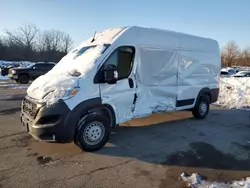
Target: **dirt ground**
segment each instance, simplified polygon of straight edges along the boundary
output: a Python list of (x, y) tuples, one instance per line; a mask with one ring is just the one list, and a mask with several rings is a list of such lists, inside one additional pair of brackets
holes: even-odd
[[(126, 123), (112, 131), (112, 135), (108, 144), (102, 149), (96, 152), (90, 153), (80, 151), (73, 143), (67, 144), (59, 144), (40, 142), (33, 139), (22, 129), (19, 116), (21, 99), (0, 100), (0, 187), (56, 187), (60, 188), (64, 187), (111, 188), (125, 188), (129, 187), (138, 188), (179, 188), (188, 186), (178, 178), (183, 171), (189, 173), (198, 172), (209, 180), (227, 182), (233, 180), (238, 180), (245, 177), (250, 176), (250, 144), (246, 142), (250, 140), (250, 112), (223, 109), (211, 105), (211, 112), (205, 120), (194, 120), (190, 112), (180, 112), (164, 114), (156, 114), (149, 117), (135, 120)], [(0, 89), (0, 96), (8, 94), (6, 89)]]

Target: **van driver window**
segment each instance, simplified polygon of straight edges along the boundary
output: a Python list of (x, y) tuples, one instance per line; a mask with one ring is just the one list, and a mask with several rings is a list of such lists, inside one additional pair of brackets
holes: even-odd
[(131, 71), (133, 66), (134, 54), (135, 51), (133, 47), (119, 47), (121, 48), (116, 49), (107, 60), (105, 63), (106, 65), (108, 64), (112, 64), (117, 66), (118, 76), (118, 80), (123, 79), (128, 77)]

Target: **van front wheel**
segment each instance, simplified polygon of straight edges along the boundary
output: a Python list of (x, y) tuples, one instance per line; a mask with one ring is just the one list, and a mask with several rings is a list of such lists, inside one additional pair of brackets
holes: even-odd
[(205, 96), (202, 96), (198, 98), (195, 106), (192, 110), (192, 112), (193, 116), (197, 119), (204, 119), (207, 115), (209, 111), (209, 96), (207, 95), (203, 95)]
[(87, 151), (94, 151), (99, 149), (103, 147), (107, 142), (109, 138), (110, 133), (110, 129), (109, 122), (105, 116), (101, 114), (97, 113), (93, 113), (83, 117), (83, 118), (79, 120), (78, 125), (78, 127), (75, 138), (75, 142), (82, 150)]

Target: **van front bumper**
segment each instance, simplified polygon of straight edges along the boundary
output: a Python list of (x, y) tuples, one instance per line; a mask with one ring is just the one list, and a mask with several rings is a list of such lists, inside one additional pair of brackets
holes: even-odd
[(71, 111), (68, 107), (63, 100), (61, 100), (49, 106), (43, 103), (38, 103), (32, 100), (27, 97), (26, 96), (22, 102), (21, 109), (21, 121), (23, 126), (34, 138), (38, 140), (42, 140), (50, 142), (69, 142), (73, 141), (74, 135), (74, 130), (75, 126), (69, 123), (72, 117)]

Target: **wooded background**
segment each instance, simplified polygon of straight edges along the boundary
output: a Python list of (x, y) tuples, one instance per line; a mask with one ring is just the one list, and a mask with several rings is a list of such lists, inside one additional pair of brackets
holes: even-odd
[(233, 41), (230, 41), (222, 50), (221, 55), (221, 59), (222, 65), (223, 67), (238, 66), (246, 66), (250, 67), (250, 48), (248, 47), (245, 48), (241, 50), (237, 44)]
[[(53, 62), (57, 63), (62, 57), (68, 53), (72, 46), (73, 42), (69, 34), (61, 31), (52, 29), (43, 31), (39, 29), (33, 24), (26, 24), (12, 31), (6, 29), (3, 36), (0, 36), (0, 60), (11, 61), (20, 61), (43, 62)], [(241, 49), (239, 47), (234, 41), (230, 41), (226, 46), (221, 49), (221, 55), (222, 67), (233, 66), (237, 65), (244, 66), (250, 66), (250, 48), (248, 47)]]
[(4, 35), (0, 37), (0, 60), (11, 61), (20, 61), (43, 62), (53, 62), (57, 63), (63, 56), (67, 54), (71, 47), (73, 42), (69, 34), (63, 32), (58, 30), (48, 30), (42, 31), (33, 24), (26, 24), (12, 31), (6, 30), (4, 31)]

